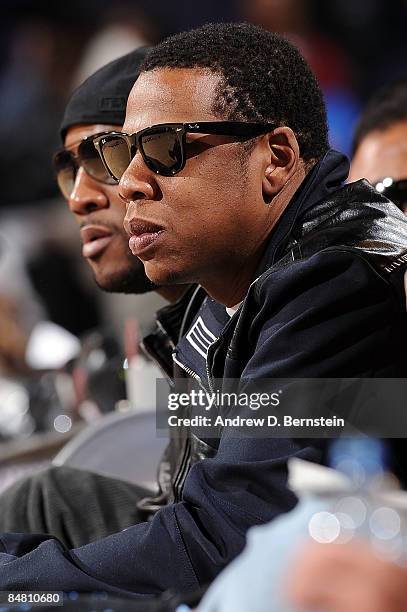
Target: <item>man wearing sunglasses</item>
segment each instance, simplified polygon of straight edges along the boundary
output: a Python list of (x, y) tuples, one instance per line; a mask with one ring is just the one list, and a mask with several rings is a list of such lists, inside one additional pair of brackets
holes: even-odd
[[(94, 141), (113, 179), (120, 179), (120, 195), (127, 203), (126, 223), (132, 252), (143, 260), (148, 277), (157, 285), (197, 282), (207, 291), (197, 290), (185, 314), (186, 330), (174, 353), (178, 377), (197, 382), (207, 391), (222, 390), (228, 382), (237, 380), (239, 392), (250, 392), (265, 379), (378, 376), (405, 376), (404, 348), (407, 334), (400, 273), (405, 267), (407, 244), (407, 219), (365, 183), (343, 186), (348, 170), (347, 159), (328, 148), (326, 117), (321, 91), (304, 59), (286, 40), (248, 24), (214, 24), (166, 39), (149, 54), (128, 100), (124, 133), (96, 136)], [(120, 533), (69, 552), (48, 536), (1, 535), (0, 578), (1, 588), (99, 589), (141, 597), (157, 595), (168, 589), (189, 592), (212, 580), (243, 548), (248, 527), (266, 522), (293, 508), (297, 500), (287, 485), (287, 460), (294, 456), (313, 461), (323, 461), (323, 443), (302, 437), (255, 437), (232, 427), (221, 427), (217, 436), (210, 436), (185, 423), (185, 436), (178, 436), (178, 453), (169, 461), (172, 480), (170, 503), (158, 510), (150, 522), (136, 524)], [(231, 406), (230, 414), (241, 414), (238, 405)]]
[(379, 192), (394, 202), (407, 215), (407, 81), (403, 80), (395, 83), (378, 92), (370, 101), (361, 117), (355, 132), (353, 147), (354, 153), (350, 171), (349, 180), (357, 180), (361, 178), (367, 178)]
[(139, 65), (145, 55), (145, 50), (141, 49), (106, 66), (90, 77), (74, 93), (66, 108), (61, 127), (61, 136), (65, 147), (54, 155), (54, 165), (57, 182), (79, 226), (82, 243), (82, 254), (91, 267), (97, 284), (105, 291), (132, 293), (144, 293), (153, 289), (152, 283), (146, 278), (143, 267), (139, 260), (131, 256), (123, 229), (124, 206), (118, 195), (116, 182), (107, 172), (94, 147), (92, 137), (96, 134), (113, 130), (120, 130), (123, 123), (127, 96), (136, 77)]
[[(93, 145), (92, 138), (97, 134), (120, 129), (124, 121), (126, 100), (138, 73), (140, 64), (147, 49), (139, 49), (108, 64), (86, 80), (74, 93), (66, 107), (61, 126), (61, 137), (65, 146), (53, 156), (57, 182), (80, 229), (83, 256), (89, 264), (99, 287), (106, 291), (139, 294), (156, 290), (171, 303), (156, 314), (160, 325), (143, 340), (144, 349), (168, 376), (172, 375), (172, 349), (176, 339), (176, 327), (182, 319), (184, 308), (190, 300), (185, 286), (155, 287), (146, 276), (143, 263), (131, 254), (123, 224), (126, 206), (119, 196), (117, 182), (111, 178)], [(124, 481), (105, 477), (91, 472), (63, 466), (50, 468), (20, 481), (0, 496), (0, 531), (51, 533), (71, 549), (121, 530), (147, 517), (150, 503), (145, 502), (142, 509), (137, 506), (150, 492)], [(86, 517), (81, 515), (81, 509), (88, 505), (92, 506), (92, 514)], [(168, 320), (171, 320), (171, 333), (167, 334)], [(185, 292), (185, 298), (177, 301)]]

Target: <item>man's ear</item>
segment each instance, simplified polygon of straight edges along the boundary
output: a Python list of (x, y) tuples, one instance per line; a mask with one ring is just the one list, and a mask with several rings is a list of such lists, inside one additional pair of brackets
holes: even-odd
[(294, 133), (289, 127), (282, 126), (275, 129), (272, 133), (267, 135), (267, 139), (265, 143), (264, 171), (262, 181), (262, 188), (264, 200), (267, 204), (278, 194), (297, 171), (300, 163), (300, 154), (298, 142)]

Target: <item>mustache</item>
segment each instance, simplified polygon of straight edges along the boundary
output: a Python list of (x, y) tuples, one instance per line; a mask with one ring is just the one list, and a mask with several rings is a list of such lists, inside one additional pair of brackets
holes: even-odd
[[(105, 228), (112, 231), (112, 233), (117, 233), (117, 232), (121, 233), (126, 234), (123, 224), (118, 224), (102, 218), (94, 217), (88, 217), (82, 221), (79, 225), (79, 229), (81, 230), (87, 227), (92, 226), (96, 226)], [(124, 216), (123, 219), (124, 222)]]

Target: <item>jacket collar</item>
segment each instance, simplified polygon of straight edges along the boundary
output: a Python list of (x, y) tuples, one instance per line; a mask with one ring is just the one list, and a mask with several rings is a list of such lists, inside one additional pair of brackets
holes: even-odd
[(184, 293), (175, 303), (169, 304), (159, 309), (156, 313), (156, 320), (158, 327), (162, 329), (168, 336), (173, 345), (176, 345), (183, 326), (183, 321), (189, 305), (190, 305), (192, 299), (198, 291), (197, 285), (189, 285)]
[(302, 216), (320, 201), (329, 197), (334, 192), (342, 186), (348, 175), (349, 169), (349, 159), (341, 153), (330, 149), (316, 165), (311, 170), (297, 191), (284, 212), (276, 227), (271, 234), (264, 254), (257, 269), (256, 278), (276, 262), (282, 255), (289, 239), (294, 225), (298, 218)]

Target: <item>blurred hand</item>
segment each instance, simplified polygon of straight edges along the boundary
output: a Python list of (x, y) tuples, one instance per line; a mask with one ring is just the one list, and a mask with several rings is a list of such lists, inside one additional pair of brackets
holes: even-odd
[(8, 298), (0, 295), (0, 366), (7, 371), (20, 371), (25, 369), (25, 352), (27, 341), (26, 335), (21, 328), (18, 321), (18, 310), (17, 305)]
[(407, 570), (395, 564), (379, 559), (365, 542), (344, 544), (310, 544), (299, 554), (287, 582), (289, 599), (303, 611), (338, 612), (405, 612), (407, 608)]

